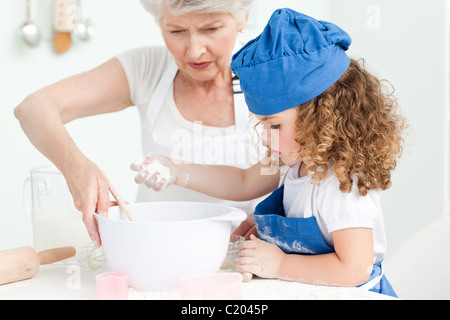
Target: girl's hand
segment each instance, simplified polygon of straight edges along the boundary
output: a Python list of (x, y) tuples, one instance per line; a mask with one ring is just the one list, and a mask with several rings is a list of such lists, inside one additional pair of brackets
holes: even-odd
[(279, 270), (285, 256), (285, 253), (275, 245), (259, 239), (252, 235), (250, 235), (250, 241), (244, 241), (240, 246), (240, 258), (235, 261), (238, 270), (242, 272), (248, 272), (263, 278), (278, 278)]
[(139, 184), (144, 183), (148, 188), (152, 188), (156, 191), (163, 190), (172, 184), (176, 184), (183, 187), (186, 186), (189, 179), (187, 172), (178, 166), (169, 158), (165, 156), (157, 154), (151, 154), (143, 158), (138, 159), (130, 165), (131, 170), (138, 172), (135, 178), (135, 182)]
[(250, 214), (246, 219), (246, 220), (241, 223), (236, 229), (233, 233), (233, 234), (242, 236), (246, 239), (244, 240), (248, 240), (250, 239), (250, 235), (253, 235), (257, 237), (257, 229), (254, 220), (253, 214)]

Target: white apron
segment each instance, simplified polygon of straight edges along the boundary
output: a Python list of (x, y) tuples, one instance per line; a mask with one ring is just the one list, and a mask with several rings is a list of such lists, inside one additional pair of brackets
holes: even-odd
[[(168, 95), (178, 70), (176, 63), (172, 62), (162, 77), (148, 105), (142, 127), (142, 140), (144, 155), (151, 153), (163, 154), (173, 159), (195, 163), (217, 165), (229, 165), (245, 169), (250, 167), (250, 159), (257, 157), (249, 150), (255, 150), (251, 146), (252, 141), (248, 130), (249, 112), (242, 93), (234, 94), (235, 116), (235, 130), (225, 135), (209, 136), (202, 135), (202, 128), (200, 124), (194, 124), (194, 136), (196, 131), (200, 131), (200, 135), (192, 137), (192, 133), (187, 132), (183, 142), (173, 146), (164, 145), (158, 142), (155, 129), (155, 122), (165, 100)], [(164, 190), (157, 192), (140, 184), (138, 191), (137, 202), (159, 201), (193, 201), (219, 203), (241, 208), (248, 213), (253, 213), (254, 208), (260, 200), (237, 202), (218, 199), (184, 188), (173, 185)]]

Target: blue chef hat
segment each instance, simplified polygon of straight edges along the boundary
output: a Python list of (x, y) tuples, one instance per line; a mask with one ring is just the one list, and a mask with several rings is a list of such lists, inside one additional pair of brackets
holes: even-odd
[(320, 21), (290, 9), (278, 9), (273, 14), (261, 35), (248, 43), (238, 52), (234, 55), (231, 67), (235, 74), (239, 76), (247, 104), (251, 112), (258, 115), (272, 115), (291, 108), (311, 100), (321, 94), (340, 78), (349, 67), (350, 61), (345, 52), (351, 44), (351, 38), (347, 33), (335, 25), (325, 21)]

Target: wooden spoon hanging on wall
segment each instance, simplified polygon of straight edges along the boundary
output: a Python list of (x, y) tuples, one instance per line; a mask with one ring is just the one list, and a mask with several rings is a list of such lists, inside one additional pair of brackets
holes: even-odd
[(55, 0), (54, 15), (54, 31), (53, 46), (55, 51), (59, 53), (67, 52), (70, 48), (72, 43), (71, 35), (74, 25), (75, 21), (75, 12), (74, 7), (73, 0)]

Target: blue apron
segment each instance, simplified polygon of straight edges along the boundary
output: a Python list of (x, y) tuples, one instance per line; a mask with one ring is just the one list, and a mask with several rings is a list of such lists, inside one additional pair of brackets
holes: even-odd
[[(319, 228), (315, 217), (310, 214), (306, 213), (304, 218), (294, 218), (286, 217), (283, 204), (284, 185), (276, 190), (256, 207), (254, 214), (254, 220), (258, 231), (258, 235), (260, 239), (276, 245), (286, 253), (307, 254), (324, 254), (334, 252), (334, 248), (330, 247), (324, 240)], [(365, 287), (370, 291), (396, 297), (397, 296), (383, 272), (382, 262), (374, 263), (372, 272), (367, 282), (357, 287)], [(307, 203), (306, 209), (311, 210), (311, 203)], [(310, 201), (312, 197), (307, 197)]]

